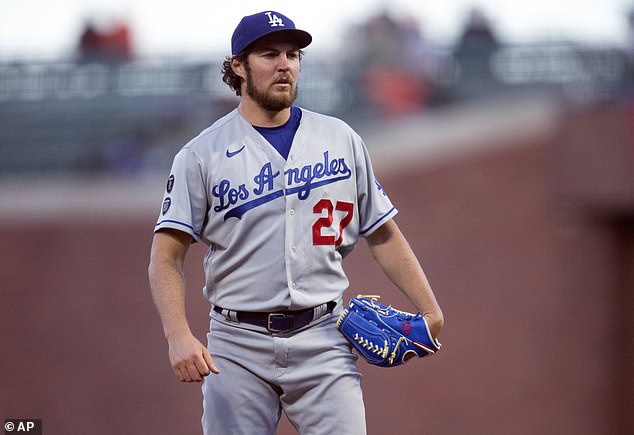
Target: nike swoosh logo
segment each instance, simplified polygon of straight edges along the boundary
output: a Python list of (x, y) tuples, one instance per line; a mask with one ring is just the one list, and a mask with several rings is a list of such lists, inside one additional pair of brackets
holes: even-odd
[(229, 158), (230, 158), (236, 155), (242, 151), (245, 147), (243, 144), (243, 147), (237, 150), (238, 151), (230, 152), (227, 148), (226, 152), (226, 156)]

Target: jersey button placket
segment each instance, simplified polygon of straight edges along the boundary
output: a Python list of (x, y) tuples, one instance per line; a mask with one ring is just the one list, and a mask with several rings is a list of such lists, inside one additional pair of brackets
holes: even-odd
[[(295, 254), (297, 250), (296, 246), (295, 245), (291, 245), (290, 250), (291, 255)], [(289, 212), (289, 216), (292, 218), (295, 214), (295, 210), (294, 208), (290, 208)], [(297, 285), (295, 281), (291, 281), (291, 289), (296, 291)]]
[(286, 233), (286, 245), (287, 253), (286, 258), (287, 276), (289, 287), (291, 294), (291, 302), (294, 298), (292, 293), (297, 289), (297, 285), (294, 279), (294, 267), (297, 263), (296, 255), (297, 249), (294, 238), (296, 229), (295, 224), (295, 218), (296, 210), (289, 202), (293, 202), (293, 198), (286, 197), (287, 208)]
[[(294, 254), (297, 252), (297, 248), (295, 245), (291, 245), (290, 249), (290, 253), (293, 254)], [(289, 212), (289, 216), (292, 218), (295, 214), (295, 210), (294, 208), (290, 208)]]

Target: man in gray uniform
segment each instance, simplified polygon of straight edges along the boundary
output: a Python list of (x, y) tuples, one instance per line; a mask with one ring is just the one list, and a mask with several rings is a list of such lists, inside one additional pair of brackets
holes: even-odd
[[(344, 336), (336, 328), (336, 321), (343, 308), (342, 295), (349, 284), (341, 264), (361, 236), (365, 238), (378, 265), (424, 316), (435, 339), (443, 324), (443, 315), (422, 269), (393, 219), (397, 212), (374, 175), (368, 153), (362, 139), (343, 121), (294, 106), (302, 50), (313, 38), (280, 12), (266, 11), (242, 18), (232, 37), (232, 55), (224, 61), (223, 79), (241, 98), (238, 107), (195, 137), (175, 155), (153, 241), (149, 270), (152, 294), (169, 344), (169, 358), (178, 381), (202, 382), (204, 401), (203, 427), (205, 434), (274, 434), (283, 410), (301, 434), (362, 434), (366, 432), (364, 407), (356, 358)], [(198, 341), (191, 332), (185, 315), (183, 263), (189, 247), (196, 240), (209, 246), (204, 261), (205, 278), (204, 294), (212, 306), (207, 347)]]

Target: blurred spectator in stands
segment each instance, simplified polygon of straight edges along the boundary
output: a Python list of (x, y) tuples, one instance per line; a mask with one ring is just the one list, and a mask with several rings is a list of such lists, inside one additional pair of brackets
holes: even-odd
[(435, 62), (433, 53), (424, 33), (422, 23), (416, 18), (412, 16), (403, 19), (399, 27), (400, 38), (398, 38), (401, 48), (401, 60), (404, 69), (414, 75), (420, 76), (424, 76), (427, 70), (431, 67), (431, 63)]
[(634, 25), (634, 6), (629, 9), (627, 13), (627, 31), (625, 52), (626, 64), (625, 90), (628, 96), (632, 95), (634, 92)]
[(464, 28), (454, 50), (454, 58), (457, 63), (459, 70), (458, 97), (464, 97), (479, 96), (494, 90), (497, 85), (491, 66), (493, 56), (501, 45), (486, 15), (481, 9), (474, 7), (468, 13)]
[(124, 62), (132, 59), (131, 38), (131, 33), (128, 25), (125, 21), (121, 20), (113, 23), (108, 32), (103, 35), (102, 48), (104, 55), (110, 62)]
[(410, 18), (403, 20), (394, 19), (386, 11), (370, 18), (360, 26), (356, 28), (345, 38), (347, 47), (357, 47), (357, 51), (351, 53), (348, 48), (345, 53), (349, 62), (346, 68), (350, 74), (349, 78), (359, 98), (357, 103), (365, 105), (373, 115), (385, 117), (402, 115), (420, 111), (425, 106), (427, 91), (427, 83), (425, 69), (429, 51), (418, 22)]
[(91, 21), (87, 21), (83, 29), (79, 39), (79, 62), (101, 62), (116, 63), (128, 61), (132, 59), (132, 49), (131, 32), (126, 22), (122, 20), (117, 20), (104, 29), (100, 29)]
[(87, 63), (101, 61), (101, 52), (100, 46), (101, 40), (101, 36), (91, 20), (87, 20), (84, 25), (79, 41), (79, 61)]
[(362, 30), (363, 35), (362, 44), (359, 48), (362, 63), (365, 68), (369, 68), (388, 65), (395, 63), (399, 57), (399, 48), (398, 44), (399, 40), (398, 23), (385, 12), (371, 18), (363, 25)]
[(626, 48), (630, 57), (634, 57), (634, 4), (627, 12), (626, 19), (627, 23), (626, 44)]

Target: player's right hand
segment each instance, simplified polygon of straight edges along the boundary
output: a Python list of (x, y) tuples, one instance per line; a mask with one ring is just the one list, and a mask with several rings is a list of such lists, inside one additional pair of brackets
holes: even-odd
[(211, 373), (218, 374), (220, 373), (206, 347), (189, 332), (184, 332), (168, 338), (169, 348), (169, 356), (172, 368), (178, 380), (182, 382), (202, 382), (203, 378)]

